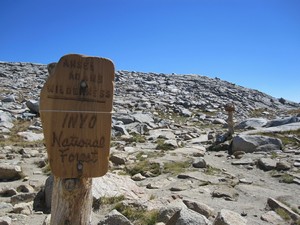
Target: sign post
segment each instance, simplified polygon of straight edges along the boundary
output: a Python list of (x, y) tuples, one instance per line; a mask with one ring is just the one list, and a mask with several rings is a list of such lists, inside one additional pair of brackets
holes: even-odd
[(92, 177), (97, 177), (105, 175), (108, 169), (111, 129), (111, 118), (114, 78), (114, 65), (110, 60), (97, 57), (90, 57), (74, 54), (70, 54), (62, 57), (52, 71), (41, 92), (40, 105), (40, 112), (50, 166), (54, 177), (51, 213), (51, 225), (64, 225), (68, 224), (77, 225), (86, 225), (90, 224), (90, 218), (92, 203), (92, 196), (91, 192), (92, 182)]

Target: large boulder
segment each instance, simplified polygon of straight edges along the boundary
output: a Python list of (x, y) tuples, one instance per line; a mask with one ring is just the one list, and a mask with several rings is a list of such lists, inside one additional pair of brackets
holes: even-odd
[(115, 209), (114, 208), (109, 214), (105, 216), (105, 218), (99, 221), (97, 225), (115, 225), (119, 224), (126, 225), (133, 225), (127, 218)]
[(250, 118), (241, 122), (237, 125), (234, 127), (237, 129), (254, 129), (263, 127), (267, 125), (268, 121), (267, 119), (261, 118)]
[(204, 216), (190, 209), (186, 208), (175, 213), (167, 223), (166, 225), (209, 225), (210, 223), (208, 219)]
[(213, 223), (213, 225), (245, 225), (247, 224), (247, 220), (239, 215), (238, 213), (229, 210), (223, 209), (218, 213), (218, 214), (216, 218)]
[(268, 127), (273, 127), (280, 126), (292, 123), (300, 122), (300, 117), (292, 116), (294, 117), (289, 117), (281, 119), (276, 119), (269, 121), (267, 125), (265, 126)]
[(178, 212), (183, 209), (186, 209), (187, 207), (180, 198), (176, 200), (171, 202), (165, 206), (160, 208), (158, 215), (157, 221), (160, 222), (167, 223), (170, 219), (172, 217)]
[(111, 173), (107, 173), (107, 174), (101, 177), (93, 178), (92, 192), (95, 199), (98, 199), (102, 197), (114, 197), (122, 195), (124, 195), (126, 199), (139, 199), (139, 198), (144, 196), (144, 189), (136, 185), (136, 183), (128, 176), (122, 176)]
[[(242, 151), (247, 153), (251, 153), (259, 151), (267, 151), (278, 150), (282, 149), (282, 143), (280, 139), (259, 135), (237, 135), (239, 136), (235, 136), (232, 140), (232, 153), (239, 151)], [(266, 147), (261, 147), (264, 146)]]

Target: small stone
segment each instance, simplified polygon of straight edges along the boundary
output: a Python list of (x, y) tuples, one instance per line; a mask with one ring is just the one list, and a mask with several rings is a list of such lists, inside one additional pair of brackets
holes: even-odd
[(18, 193), (19, 192), (26, 193), (30, 193), (34, 192), (34, 188), (31, 186), (27, 184), (23, 184), (18, 187), (17, 188)]
[(14, 205), (20, 203), (30, 202), (33, 201), (36, 196), (36, 193), (20, 193), (22, 194), (15, 195), (11, 197), (11, 203)]
[(3, 197), (11, 197), (17, 194), (17, 191), (13, 188), (7, 188), (9, 189), (5, 189), (0, 191), (0, 195)]
[(137, 181), (141, 181), (146, 179), (147, 178), (140, 173), (136, 174), (131, 177), (132, 180)]
[(26, 102), (26, 106), (29, 108), (30, 112), (37, 114), (39, 114), (39, 101), (33, 100), (29, 100), (27, 101)]
[(284, 161), (280, 161), (276, 163), (276, 169), (279, 170), (288, 170), (292, 167), (291, 166), (288, 162)]
[(149, 184), (146, 185), (146, 188), (151, 189), (157, 189), (162, 188), (158, 185), (157, 185), (149, 183)]
[(276, 168), (277, 161), (269, 158), (262, 158), (258, 160), (258, 163), (259, 167), (265, 171), (267, 171), (272, 170)]
[(254, 163), (253, 159), (249, 158), (245, 158), (245, 159), (236, 160), (230, 163), (233, 165), (254, 165)]
[(253, 182), (254, 181), (249, 181), (244, 178), (240, 179), (239, 178), (239, 182), (243, 184), (252, 184)]
[(32, 202), (27, 203), (21, 202), (23, 203), (19, 203), (15, 205), (14, 204), (13, 211), (15, 213), (27, 215), (30, 215), (32, 212)]
[(112, 154), (110, 157), (110, 161), (114, 163), (116, 165), (124, 165), (126, 162), (126, 157), (123, 155), (118, 155)]
[(205, 160), (203, 160), (205, 159), (201, 157), (196, 159), (195, 160), (193, 164), (193, 167), (198, 168), (206, 168), (206, 164), (207, 165)]

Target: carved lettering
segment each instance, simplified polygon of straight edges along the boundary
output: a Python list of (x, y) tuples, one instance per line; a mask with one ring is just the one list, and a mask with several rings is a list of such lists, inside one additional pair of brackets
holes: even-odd
[(86, 71), (88, 71), (88, 70), (93, 72), (94, 70), (94, 66), (93, 61), (89, 59), (85, 59), (78, 61), (77, 61), (73, 59), (69, 60), (70, 59), (64, 59), (63, 63), (63, 67), (69, 68), (72, 69), (82, 69)]
[(75, 135), (67, 136), (67, 137), (63, 135), (63, 131), (62, 131), (58, 134), (55, 132), (52, 133), (52, 147), (69, 148), (75, 147), (82, 148), (103, 148), (105, 145), (105, 139), (103, 136), (98, 139), (84, 138), (79, 137)]
[(92, 129), (96, 126), (97, 120), (97, 116), (94, 114), (86, 114), (82, 113), (76, 114), (72, 114), (66, 113), (63, 120), (62, 124), (62, 128), (80, 128), (80, 129), (84, 128), (88, 128)]
[(95, 150), (88, 152), (84, 152), (78, 153), (70, 152), (69, 149), (60, 149), (60, 154), (61, 162), (63, 163), (70, 162), (68, 163), (73, 163), (74, 161), (84, 163), (96, 163), (98, 160), (98, 154), (96, 150)]

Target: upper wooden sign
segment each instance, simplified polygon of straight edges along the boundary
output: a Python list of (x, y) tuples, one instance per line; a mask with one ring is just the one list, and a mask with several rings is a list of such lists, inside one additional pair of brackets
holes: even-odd
[(113, 95), (114, 77), (114, 64), (109, 60), (104, 58), (81, 56), (83, 55), (70, 54), (62, 57), (57, 64), (42, 89), (40, 99), (40, 112), (48, 155), (51, 169), (53, 174), (58, 177), (66, 178), (89, 177), (96, 177), (105, 175), (108, 169), (111, 129), (111, 116)]

